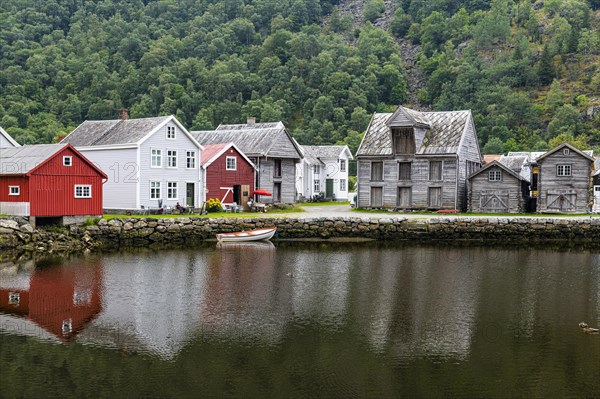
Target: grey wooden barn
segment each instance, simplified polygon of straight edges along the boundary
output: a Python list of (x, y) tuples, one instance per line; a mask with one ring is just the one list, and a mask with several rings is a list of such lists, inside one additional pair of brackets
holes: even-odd
[(529, 192), (529, 180), (525, 177), (529, 172), (525, 171), (527, 163), (526, 157), (506, 157), (502, 156), (498, 161), (495, 160), (484, 166), (469, 177), (469, 212), (498, 213), (521, 213), (526, 211), (528, 202)]
[(538, 169), (538, 187), (537, 212), (584, 213), (591, 211), (591, 182), (594, 158), (567, 143), (564, 143), (547, 152), (537, 159)]
[(363, 208), (395, 208), (400, 209), (467, 210), (467, 176), (480, 168), (482, 159), (471, 111), (430, 112), (420, 112), (401, 106), (393, 113), (374, 113), (357, 153), (357, 206)]
[(191, 131), (192, 135), (202, 144), (217, 144), (233, 142), (257, 167), (255, 188), (271, 191), (273, 197), (261, 197), (261, 202), (271, 202), (294, 203), (296, 199), (296, 163), (302, 159), (302, 153), (298, 145), (292, 138), (282, 122), (266, 123), (255, 123), (253, 118), (248, 118), (248, 122), (244, 124), (230, 125), (221, 125), (212, 131)]

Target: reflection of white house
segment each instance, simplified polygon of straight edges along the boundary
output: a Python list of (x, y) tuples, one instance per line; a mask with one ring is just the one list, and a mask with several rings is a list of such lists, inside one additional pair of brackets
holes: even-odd
[(121, 111), (120, 119), (112, 120), (85, 121), (61, 141), (72, 145), (108, 175), (109, 179), (104, 186), (103, 209), (129, 209), (156, 208), (160, 205), (174, 207), (178, 204), (198, 207), (203, 196), (201, 180), (200, 157), (201, 146), (180, 123), (174, 116), (134, 119), (129, 119), (125, 109)]
[(0, 129), (0, 148), (4, 148), (19, 147), (20, 145), (4, 130), (1, 126)]
[(324, 194), (326, 198), (340, 201), (344, 201), (348, 200), (348, 174), (349, 162), (353, 157), (348, 146), (301, 146), (305, 158), (297, 165), (296, 186), (297, 193), (299, 197), (310, 198), (320, 193)]
[(594, 169), (593, 182), (593, 193), (594, 197), (593, 198), (594, 202), (592, 211), (595, 213), (600, 213), (600, 157), (595, 157)]

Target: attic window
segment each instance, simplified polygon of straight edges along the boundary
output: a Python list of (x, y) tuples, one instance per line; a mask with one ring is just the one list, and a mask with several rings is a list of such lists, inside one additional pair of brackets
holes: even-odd
[(237, 158), (234, 156), (227, 156), (226, 159), (226, 170), (235, 171), (237, 168)]
[(344, 159), (340, 160), (340, 171), (342, 172), (346, 172), (346, 160), (342, 160)]
[(166, 138), (174, 140), (176, 138), (176, 134), (175, 127), (173, 126), (167, 126), (167, 134)]
[(568, 148), (564, 148), (563, 151), (563, 155), (568, 156), (570, 154), (570, 150)]
[(72, 166), (72, 156), (63, 156), (63, 166), (67, 166), (68, 167)]
[(571, 165), (567, 164), (560, 164), (558, 165), (557, 166), (557, 176), (563, 177), (567, 177), (572, 175), (571, 172)]
[(491, 172), (490, 170), (488, 175), (489, 181), (501, 181), (502, 179), (502, 172), (499, 170), (492, 170)]
[(415, 144), (414, 129), (410, 128), (393, 128), (392, 131), (394, 151), (395, 154), (415, 154), (416, 150)]

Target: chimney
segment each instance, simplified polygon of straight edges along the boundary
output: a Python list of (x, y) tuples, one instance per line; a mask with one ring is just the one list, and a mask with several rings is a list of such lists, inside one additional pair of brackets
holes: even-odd
[(129, 117), (128, 113), (128, 109), (124, 108), (122, 108), (118, 110), (118, 118), (121, 120), (127, 120)]
[(248, 117), (247, 120), (247, 125), (253, 126), (256, 122), (256, 118), (254, 117)]

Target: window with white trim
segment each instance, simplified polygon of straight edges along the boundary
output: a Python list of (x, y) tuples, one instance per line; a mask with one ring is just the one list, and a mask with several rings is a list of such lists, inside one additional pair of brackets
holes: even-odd
[(74, 192), (75, 190), (75, 198), (92, 198), (92, 186), (90, 185), (75, 185)]
[(151, 152), (151, 167), (162, 167), (162, 150), (160, 149), (152, 149)]
[(16, 196), (20, 195), (20, 186), (9, 186), (9, 196)]
[(63, 156), (63, 166), (67, 166), (68, 167), (72, 166), (72, 156)]
[(318, 179), (314, 179), (314, 191), (316, 192), (320, 192), (320, 180)]
[(557, 166), (557, 176), (562, 177), (567, 177), (572, 175), (571, 172), (571, 165), (569, 164), (560, 164), (558, 165)]
[(189, 169), (195, 169), (196, 167), (196, 152), (194, 151), (187, 151), (186, 154), (186, 168)]
[(161, 182), (159, 181), (150, 181), (150, 199), (161, 199)]
[(72, 332), (72, 319), (67, 319), (62, 321), (62, 335), (67, 334)]
[(568, 148), (564, 148), (563, 151), (563, 155), (568, 156), (570, 154), (570, 150)]
[(177, 150), (167, 150), (167, 167), (170, 168), (177, 168)]
[(167, 199), (177, 199), (178, 197), (178, 183), (176, 182), (167, 182)]
[(340, 160), (340, 171), (342, 172), (346, 172), (346, 160)]
[(502, 179), (502, 175), (500, 170), (491, 170), (490, 172), (489, 170), (488, 177), (489, 181), (501, 181)]
[(226, 170), (231, 170), (235, 171), (237, 168), (237, 159), (236, 157), (228, 156), (226, 158)]
[(313, 165), (313, 173), (316, 175), (320, 174), (320, 165)]
[(20, 293), (18, 292), (9, 292), (8, 297), (8, 304), (11, 305), (19, 305), (20, 303)]
[(340, 179), (340, 191), (346, 191), (346, 179)]
[(166, 138), (169, 139), (174, 140), (176, 137), (176, 131), (174, 126), (167, 126), (167, 133)]

